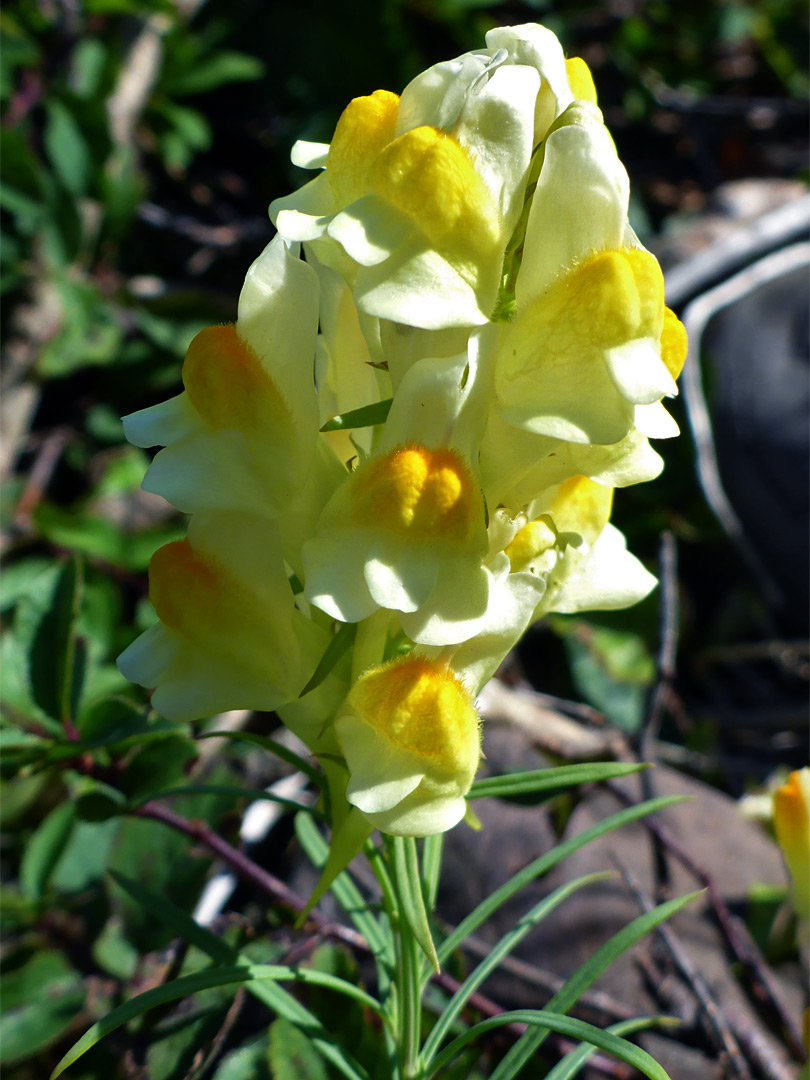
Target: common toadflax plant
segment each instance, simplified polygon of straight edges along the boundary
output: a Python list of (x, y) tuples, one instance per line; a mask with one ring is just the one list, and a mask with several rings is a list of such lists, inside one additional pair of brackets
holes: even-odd
[(349, 102), (328, 145), (298, 142), (291, 158), (315, 177), (269, 208), (278, 233), (246, 273), (235, 324), (204, 329), (191, 343), (183, 365), (183, 393), (125, 419), (127, 438), (140, 447), (160, 446), (143, 484), (190, 516), (187, 538), (160, 548), (150, 563), (150, 596), (159, 620), (119, 658), (125, 676), (154, 690), (153, 707), (168, 718), (186, 722), (230, 709), (274, 710), (320, 761), (327, 776), (333, 848), (343, 866), (375, 828), (397, 837), (422, 837), (446, 831), (463, 819), (482, 750), (475, 697), (530, 624), (547, 613), (627, 607), (647, 595), (655, 583), (609, 520), (614, 489), (653, 479), (662, 465), (649, 440), (678, 434), (662, 400), (673, 395), (686, 348), (684, 328), (664, 304), (663, 274), (628, 225), (628, 180), (596, 102), (594, 84), (583, 60), (567, 58), (550, 31), (532, 25), (493, 29), (483, 48), (425, 70), (398, 95), (383, 89)]

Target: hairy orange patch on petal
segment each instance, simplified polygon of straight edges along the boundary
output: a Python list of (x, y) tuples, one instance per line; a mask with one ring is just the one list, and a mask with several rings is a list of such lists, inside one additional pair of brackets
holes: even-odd
[(353, 518), (359, 524), (381, 527), (405, 538), (445, 540), (455, 544), (463, 544), (470, 536), (481, 511), (480, 498), (467, 466), (459, 455), (451, 449), (432, 450), (420, 445), (407, 445), (366, 463), (355, 472), (352, 499)]
[(290, 426), (292, 422), (288, 407), (274, 381), (264, 368), (258, 356), (248, 343), (241, 338), (233, 325), (209, 327), (198, 333), (189, 346), (183, 366), (183, 382), (192, 404), (205, 424), (213, 429), (234, 428), (248, 432), (272, 429), (276, 425)]
[(372, 670), (360, 679), (350, 693), (347, 703), (350, 710), (397, 746), (428, 760), (431, 774), (468, 775), (472, 779), (480, 757), (479, 720), (471, 697), (452, 673), (424, 658), (405, 657)]

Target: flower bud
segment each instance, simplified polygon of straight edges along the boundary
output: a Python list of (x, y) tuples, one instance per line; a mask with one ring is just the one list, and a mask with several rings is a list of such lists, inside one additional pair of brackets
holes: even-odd
[(781, 848), (791, 877), (795, 910), (801, 918), (810, 919), (810, 768), (805, 767), (791, 773), (786, 782), (774, 793), (774, 823), (777, 840)]

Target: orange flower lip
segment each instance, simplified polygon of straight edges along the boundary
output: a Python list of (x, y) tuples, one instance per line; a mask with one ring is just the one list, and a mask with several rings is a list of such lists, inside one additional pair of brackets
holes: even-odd
[(292, 422), (286, 402), (254, 350), (238, 333), (234, 325), (208, 327), (197, 334), (189, 346), (183, 366), (183, 381), (191, 403), (205, 424), (212, 429), (232, 428), (247, 431), (271, 431), (280, 423), (291, 427)]

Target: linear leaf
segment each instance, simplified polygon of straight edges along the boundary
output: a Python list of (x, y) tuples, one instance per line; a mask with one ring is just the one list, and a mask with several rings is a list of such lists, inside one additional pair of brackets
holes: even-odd
[(517, 923), (513, 929), (503, 936), (500, 940), (462, 983), (442, 1012), (424, 1044), (423, 1059), (427, 1065), (436, 1053), (456, 1018), (465, 1006), (470, 997), (499, 964), (504, 957), (514, 949), (533, 927), (570, 895), (581, 888), (612, 875), (608, 872), (587, 875), (559, 887), (532, 907)]
[[(551, 1030), (584, 1041), (617, 1057), (634, 1067), (652, 1080), (669, 1080), (668, 1074), (648, 1053), (631, 1043), (613, 1034), (571, 1017), (545, 1010), (513, 1010), (478, 1023), (456, 1039), (436, 1058), (426, 1079), (435, 1075), (450, 1062), (463, 1047), (486, 1032), (509, 1023), (523, 1023), (542, 1030)], [(508, 1073), (511, 1078), (516, 1073)]]
[(51, 1074), (51, 1080), (59, 1076), (88, 1050), (108, 1034), (133, 1018), (155, 1007), (202, 990), (246, 980), (247, 971), (239, 967), (216, 967), (179, 978), (140, 994), (114, 1009), (90, 1028), (61, 1059)]
[(567, 856), (596, 838), (654, 812), (683, 801), (684, 796), (669, 796), (651, 800), (623, 810), (605, 819), (579, 834), (565, 841), (530, 863), (476, 907), (448, 936), (440, 945), (438, 951), (439, 960), (442, 964), (468, 935), (473, 933), (503, 904), (528, 883), (545, 873)]
[(474, 782), (467, 797), (471, 799), (486, 797), (501, 797), (557, 790), (592, 782), (597, 782), (629, 775), (648, 767), (642, 763), (599, 762), (577, 764), (483, 778)]
[(354, 643), (357, 629), (357, 623), (346, 623), (341, 625), (337, 632), (330, 641), (313, 674), (299, 694), (299, 698), (303, 697), (321, 685)]
[(327, 987), (349, 996), (382, 1015), (381, 1006), (369, 994), (350, 983), (330, 974), (309, 969), (292, 968), (281, 965), (253, 965), (244, 964), (228, 967), (218, 966), (184, 976), (138, 995), (112, 1011), (91, 1027), (61, 1060), (51, 1075), (51, 1080), (55, 1080), (68, 1067), (105, 1036), (131, 1019), (155, 1007), (209, 988), (237, 983), (294, 981)]
[[(351, 920), (358, 932), (362, 934), (376, 959), (389, 963), (392, 959), (388, 943), (378, 921), (369, 910), (368, 904), (347, 872), (345, 871), (337, 875), (330, 887), (339, 903)], [(328, 844), (315, 826), (308, 811), (297, 815), (295, 822), (296, 834), (305, 852), (315, 867), (320, 870), (325, 864), (328, 854)]]
[(280, 743), (268, 737), (248, 732), (236, 731), (212, 731), (198, 735), (197, 739), (205, 739), (217, 737), (226, 738), (251, 744), (274, 754), (303, 773), (319, 787), (323, 787), (324, 779), (323, 774), (308, 761)]
[[(279, 986), (267, 981), (252, 981), (245, 984), (248, 991), (274, 1012), (300, 1027), (306, 1032), (324, 1058), (334, 1064), (348, 1080), (368, 1080), (367, 1074), (361, 1066), (348, 1057), (321, 1025), (317, 1018)], [(114, 880), (153, 915), (216, 962), (226, 965), (247, 965), (247, 961), (239, 958), (237, 952), (209, 930), (199, 925), (184, 911), (169, 901), (152, 893), (139, 884), (111, 870)]]
[(392, 406), (393, 398), (365, 406), (332, 417), (320, 428), (321, 432), (362, 428), (384, 423)]
[[(545, 1080), (571, 1080), (587, 1062), (589, 1058), (594, 1052), (596, 1048), (592, 1045), (584, 1044), (567, 1054), (547, 1073)], [(679, 1026), (680, 1022), (676, 1018), (668, 1017), (642, 1017), (619, 1022), (607, 1028), (607, 1032), (618, 1036), (622, 1036), (660, 1026)]]
[(401, 912), (411, 929), (416, 940), (436, 973), (440, 971), (439, 961), (431, 933), (423, 893), (415, 840), (411, 837), (401, 837), (393, 836), (392, 843), (396, 891), (399, 898)]
[[(669, 901), (640, 916), (624, 927), (590, 957), (567, 981), (548, 1003), (550, 1010), (567, 1011), (615, 959), (662, 922), (669, 918), (699, 895), (699, 891)], [(541, 1028), (527, 1032), (513, 1045), (492, 1074), (490, 1080), (507, 1080), (515, 1075), (530, 1058), (545, 1039), (546, 1031)]]

